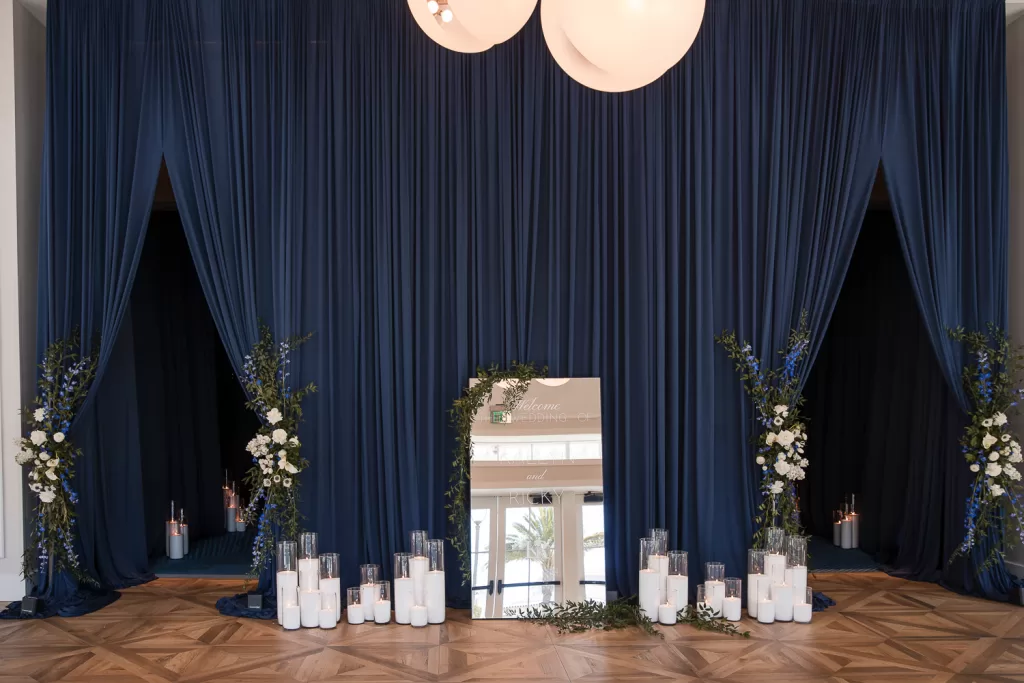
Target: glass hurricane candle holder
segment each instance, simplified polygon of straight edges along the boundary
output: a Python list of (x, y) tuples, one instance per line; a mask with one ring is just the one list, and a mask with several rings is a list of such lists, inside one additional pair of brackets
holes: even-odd
[(347, 619), (349, 624), (364, 624), (365, 618), (362, 602), (362, 592), (361, 587), (349, 587), (346, 592), (347, 594)]
[(334, 598), (333, 608), (336, 615), (340, 615), (341, 609), (340, 557), (338, 553), (324, 553), (319, 556), (319, 565), (320, 569), (319, 586), (321, 593), (325, 595), (328, 593), (333, 594)]
[(726, 566), (722, 563), (716, 562), (706, 562), (705, 579), (707, 581), (724, 581), (725, 576), (724, 571)]
[(365, 585), (374, 584), (382, 579), (381, 570), (380, 565), (374, 564), (364, 564), (360, 566), (361, 585)]
[(661, 528), (651, 528), (648, 537), (654, 540), (653, 554), (658, 555), (664, 555), (667, 553), (668, 537), (668, 530)]
[(393, 597), (395, 617), (396, 624), (410, 624), (410, 609), (413, 605), (415, 594), (415, 589), (411, 565), (411, 553), (405, 552), (394, 553), (394, 569), (393, 578), (394, 584), (392, 593)]
[(790, 567), (801, 566), (806, 566), (807, 562), (807, 540), (805, 537), (791, 536), (787, 540), (787, 562)]
[(765, 551), (760, 549), (748, 549), (748, 575), (763, 574), (764, 572), (764, 565)]
[(429, 539), (428, 531), (423, 530), (415, 530), (410, 532), (410, 552), (413, 557), (427, 557), (427, 543)]
[(785, 541), (786, 535), (784, 529), (775, 527), (770, 527), (765, 530), (765, 548), (768, 554), (785, 554)]
[(428, 539), (427, 544), (428, 571), (444, 571), (444, 539)]
[(285, 571), (297, 572), (298, 566), (297, 545), (295, 541), (286, 540), (277, 543), (276, 567), (278, 572)]
[(738, 598), (742, 596), (742, 579), (737, 577), (735, 578), (725, 578), (725, 598)]
[(657, 554), (657, 543), (655, 539), (651, 537), (644, 537), (640, 539), (640, 570), (645, 571), (652, 570), (657, 572), (657, 567), (651, 566), (650, 557)]
[(668, 574), (671, 576), (688, 576), (688, 553), (685, 551), (673, 550), (667, 552), (668, 558)]
[(696, 590), (696, 605), (699, 611), (703, 609), (708, 606), (707, 605), (706, 593), (704, 584), (698, 584)]
[(318, 533), (314, 532), (304, 532), (300, 534), (298, 546), (299, 559), (312, 559), (319, 557), (318, 546)]

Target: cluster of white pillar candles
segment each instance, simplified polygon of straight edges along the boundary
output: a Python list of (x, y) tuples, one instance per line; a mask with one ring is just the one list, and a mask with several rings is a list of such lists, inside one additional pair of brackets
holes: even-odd
[[(387, 625), (392, 619), (392, 594), (394, 598), (394, 616), (396, 623), (421, 627), (445, 622), (444, 540), (429, 539), (426, 531), (413, 531), (410, 535), (411, 552), (402, 552), (394, 554), (394, 591), (383, 575), (379, 564), (360, 565), (360, 586), (347, 588), (345, 607), (348, 624), (374, 623)], [(339, 620), (342, 608), (338, 553), (318, 553), (318, 537), (316, 533), (302, 533), (299, 542), (283, 541), (277, 544), (277, 607), (279, 624), (288, 630), (304, 627), (334, 628)]]
[(186, 521), (184, 509), (179, 510), (176, 518), (174, 501), (172, 499), (170, 519), (165, 524), (165, 553), (169, 559), (175, 560), (181, 559), (189, 553), (189, 528)]
[[(765, 549), (748, 550), (747, 607), (748, 616), (764, 623), (783, 621), (810, 622), (812, 611), (812, 591), (807, 585), (806, 538), (798, 537), (787, 538), (783, 529), (767, 529)], [(678, 611), (688, 604), (688, 557), (685, 551), (667, 551), (667, 529), (650, 529), (648, 537), (640, 539), (639, 607), (644, 615), (656, 622), (667, 625), (676, 624)], [(714, 615), (736, 622), (742, 619), (743, 582), (741, 578), (725, 577), (725, 564), (709, 561), (705, 566), (705, 582), (696, 588), (698, 609), (710, 608)]]
[(225, 517), (225, 528), (227, 532), (232, 533), (245, 531), (246, 524), (244, 520), (244, 510), (239, 497), (235, 490), (235, 482), (231, 482), (230, 487), (227, 478), (227, 471), (225, 471), (225, 482), (222, 488)]
[(859, 548), (859, 516), (855, 509), (855, 494), (850, 494), (848, 502), (844, 502), (842, 509), (834, 511), (833, 534), (834, 545), (846, 549)]

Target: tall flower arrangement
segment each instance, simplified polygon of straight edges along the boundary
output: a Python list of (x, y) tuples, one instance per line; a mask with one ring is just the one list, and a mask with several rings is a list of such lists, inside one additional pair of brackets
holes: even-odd
[(261, 326), (259, 339), (244, 359), (241, 380), (250, 398), (246, 406), (256, 412), (263, 424), (246, 448), (252, 457), (252, 466), (243, 479), (252, 494), (244, 515), (247, 522), (256, 524), (257, 535), (254, 541), (251, 574), (256, 577), (273, 556), (276, 536), (297, 539), (302, 524), (298, 508), (299, 492), (299, 474), (308, 467), (308, 462), (301, 456), (301, 444), (297, 436), (297, 428), (302, 419), (301, 403), (307, 394), (317, 391), (313, 382), (299, 389), (293, 389), (290, 377), (290, 353), (309, 339), (310, 335), (275, 342), (269, 327)]
[[(968, 424), (960, 440), (963, 455), (974, 477), (967, 500), (964, 540), (951, 556), (950, 561), (961, 555), (969, 555), (980, 539), (993, 534), (989, 550), (976, 568), (980, 573), (991, 567), (994, 562), (1019, 541), (1024, 543), (1024, 510), (1021, 506), (1021, 473), (1018, 468), (1023, 459), (1021, 445), (1011, 429), (1007, 413), (1024, 398), (1024, 388), (1015, 387), (1015, 379), (1024, 368), (1024, 355), (1021, 348), (1013, 348), (1009, 338), (1003, 330), (990, 324), (985, 332), (967, 332), (962, 328), (948, 330), (950, 337), (966, 346), (973, 361), (962, 370), (962, 382), (973, 407)], [(1002, 534), (1003, 504), (1008, 512), (1012, 533)]]
[(755, 522), (758, 527), (754, 537), (755, 548), (763, 545), (765, 528), (779, 525), (792, 535), (802, 535), (795, 482), (804, 479), (809, 462), (805, 453), (807, 438), (805, 421), (799, 413), (803, 400), (800, 391), (800, 369), (809, 347), (809, 333), (805, 311), (796, 329), (791, 331), (786, 348), (779, 352), (783, 360), (782, 367), (766, 369), (754, 354), (750, 343), (738, 341), (735, 332), (724, 332), (716, 338), (735, 362), (745, 389), (754, 404), (760, 429), (755, 438), (755, 463), (762, 473), (761, 489), (762, 499)]
[(23, 556), (23, 572), (26, 578), (39, 574), (50, 575), (65, 571), (84, 583), (96, 583), (81, 567), (75, 548), (75, 507), (79, 498), (72, 485), (75, 473), (75, 459), (82, 454), (67, 436), (75, 415), (84, 402), (96, 371), (96, 357), (79, 355), (80, 340), (77, 330), (71, 337), (53, 342), (46, 350), (39, 368), (38, 394), (34, 400), (34, 408), (25, 409), (24, 415), (28, 416), (29, 434), (20, 440), (21, 451), (16, 457), (17, 463), (28, 468), (29, 486), (37, 500), (34, 520), (30, 527), (30, 542)]

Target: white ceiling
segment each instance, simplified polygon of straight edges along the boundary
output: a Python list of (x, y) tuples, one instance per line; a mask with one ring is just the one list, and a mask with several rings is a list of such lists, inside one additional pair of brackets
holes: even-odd
[(20, 0), (21, 3), (35, 16), (45, 25), (46, 21), (46, 12), (47, 0)]

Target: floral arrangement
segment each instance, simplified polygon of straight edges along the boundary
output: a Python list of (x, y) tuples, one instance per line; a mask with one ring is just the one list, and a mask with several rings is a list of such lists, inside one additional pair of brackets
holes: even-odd
[(46, 350), (40, 367), (39, 393), (34, 400), (34, 408), (26, 409), (23, 414), (30, 416), (30, 433), (20, 440), (21, 452), (15, 457), (18, 464), (29, 468), (29, 488), (37, 497), (36, 518), (30, 529), (31, 540), (23, 556), (23, 574), (27, 579), (39, 572), (51, 577), (55, 572), (66, 571), (79, 581), (95, 584), (94, 580), (81, 567), (75, 548), (75, 506), (79, 497), (72, 487), (75, 458), (82, 454), (67, 437), (73, 419), (85, 400), (96, 371), (96, 357), (78, 356), (79, 336), (76, 330), (70, 338), (53, 342)]
[(251, 499), (244, 513), (247, 523), (256, 523), (257, 534), (253, 546), (252, 576), (257, 576), (274, 555), (277, 536), (296, 539), (300, 531), (299, 494), (299, 475), (309, 464), (301, 455), (301, 444), (296, 434), (302, 415), (301, 403), (307, 394), (317, 391), (313, 382), (297, 390), (292, 389), (290, 378), (291, 352), (308, 340), (310, 336), (289, 338), (276, 343), (268, 327), (262, 325), (259, 339), (244, 359), (241, 381), (250, 399), (246, 406), (258, 414), (263, 424), (246, 448), (252, 457), (252, 466), (243, 478), (251, 493)]
[(795, 482), (804, 479), (809, 462), (805, 454), (807, 440), (806, 425), (799, 412), (803, 399), (800, 393), (800, 368), (809, 346), (809, 335), (805, 311), (797, 328), (791, 331), (786, 348), (778, 353), (784, 358), (781, 369), (764, 369), (761, 362), (753, 353), (751, 343), (738, 341), (735, 332), (725, 332), (716, 338), (736, 363), (736, 368), (757, 412), (757, 419), (762, 429), (755, 437), (756, 454), (755, 461), (762, 473), (762, 500), (755, 522), (759, 526), (754, 538), (755, 547), (763, 546), (765, 529), (776, 526), (784, 528), (788, 535), (802, 535)]
[[(985, 571), (1019, 540), (1024, 543), (1024, 511), (1021, 507), (1020, 489), (1021, 473), (1017, 467), (1024, 459), (1020, 443), (1011, 431), (1006, 413), (1024, 398), (1024, 389), (1014, 387), (1014, 379), (1024, 367), (1024, 353), (1012, 347), (1009, 338), (1004, 331), (990, 324), (986, 332), (965, 332), (963, 328), (949, 330), (950, 337), (966, 346), (974, 361), (963, 368), (962, 381), (974, 409), (960, 441), (963, 454), (974, 477), (967, 502), (964, 540), (951, 556), (950, 561), (961, 555), (968, 555), (980, 539), (992, 533), (995, 537), (990, 549), (976, 569), (980, 572)], [(1008, 508), (1016, 536), (1003, 534), (1003, 504)]]
[[(633, 627), (639, 628), (649, 635), (664, 639), (664, 634), (656, 628), (655, 622), (645, 615), (639, 606), (635, 595), (603, 603), (588, 599), (580, 602), (568, 601), (563, 604), (549, 603), (518, 609), (515, 614), (518, 619), (555, 627), (559, 634), (570, 633), (582, 633), (592, 630), (612, 631)], [(750, 631), (741, 631), (710, 608), (685, 605), (677, 612), (677, 623), (691, 625), (698, 630), (715, 632), (731, 636), (750, 637)]]

